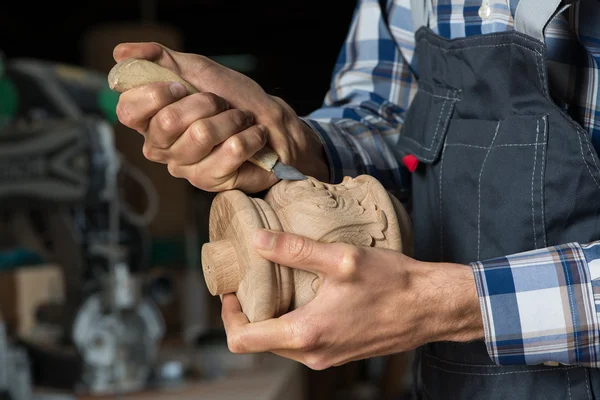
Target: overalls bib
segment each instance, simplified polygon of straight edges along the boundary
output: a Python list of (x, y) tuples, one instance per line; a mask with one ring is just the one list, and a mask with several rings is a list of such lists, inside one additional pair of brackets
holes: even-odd
[[(462, 264), (570, 242), (586, 243), (600, 239), (600, 162), (587, 133), (552, 100), (549, 92), (544, 28), (561, 6), (557, 0), (520, 0), (515, 17), (515, 31), (448, 40), (436, 35), (425, 25), (416, 32), (416, 46), (418, 90), (408, 110), (397, 150), (400, 157), (410, 154), (420, 160), (417, 169), (412, 173), (413, 217), (417, 260), (454, 262)], [(418, 379), (416, 397), (423, 399), (515, 399), (536, 400), (600, 398), (600, 374), (599, 370), (572, 366), (523, 365), (499, 366), (492, 363), (483, 341), (468, 343), (432, 343), (418, 349), (415, 375)]]

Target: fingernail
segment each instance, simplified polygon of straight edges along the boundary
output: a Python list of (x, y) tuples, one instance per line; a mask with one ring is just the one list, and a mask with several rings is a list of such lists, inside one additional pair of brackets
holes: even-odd
[(254, 247), (261, 250), (265, 250), (269, 251), (273, 248), (276, 235), (274, 232), (262, 229), (256, 231), (253, 242)]
[(170, 90), (173, 96), (177, 98), (183, 97), (187, 92), (186, 88), (180, 83), (177, 82), (173, 82), (169, 87)]

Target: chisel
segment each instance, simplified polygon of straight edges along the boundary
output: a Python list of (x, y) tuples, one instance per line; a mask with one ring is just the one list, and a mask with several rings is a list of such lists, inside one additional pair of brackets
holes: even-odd
[[(172, 71), (153, 62), (141, 59), (126, 59), (116, 64), (111, 70), (108, 76), (108, 82), (111, 89), (117, 92), (121, 93), (132, 88), (155, 82), (180, 82), (187, 90), (188, 94), (198, 93), (197, 89)], [(278, 155), (270, 147), (266, 146), (248, 160), (254, 164), (267, 171), (272, 172), (280, 179), (285, 180), (303, 180), (308, 178), (294, 168), (283, 163), (279, 159)]]

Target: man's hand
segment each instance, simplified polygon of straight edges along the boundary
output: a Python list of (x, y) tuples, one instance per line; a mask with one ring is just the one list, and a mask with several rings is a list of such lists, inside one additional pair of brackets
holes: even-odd
[(325, 244), (291, 234), (258, 230), (253, 244), (261, 256), (280, 264), (313, 272), (321, 278), (321, 284), (316, 296), (311, 302), (278, 318), (249, 324), (234, 294), (223, 296), (222, 314), (230, 350), (235, 353), (272, 352), (300, 362), (313, 369), (319, 370), (356, 360), (407, 351), (429, 342), (438, 341), (468, 341), (484, 337), (483, 324), (473, 274), (470, 267), (456, 264), (438, 264), (418, 262), (398, 252), (381, 249), (356, 247), (344, 244)]
[(201, 93), (185, 96), (186, 92), (182, 85), (170, 83), (156, 83), (129, 90), (121, 94), (117, 109), (119, 120), (125, 125), (143, 134), (145, 138), (144, 155), (150, 160), (167, 164), (171, 174), (188, 180), (194, 185), (206, 191), (219, 191), (236, 188), (249, 192), (258, 192), (271, 186), (278, 180), (275, 176), (246, 161), (268, 143), (279, 156), (282, 162), (295, 167), (305, 174), (324, 181), (328, 180), (328, 169), (320, 141), (314, 132), (300, 120), (291, 107), (280, 99), (269, 95), (254, 81), (246, 76), (223, 66), (203, 56), (177, 52), (155, 43), (124, 43), (114, 48), (114, 59), (118, 62), (127, 58), (147, 59), (171, 70), (196, 87)]

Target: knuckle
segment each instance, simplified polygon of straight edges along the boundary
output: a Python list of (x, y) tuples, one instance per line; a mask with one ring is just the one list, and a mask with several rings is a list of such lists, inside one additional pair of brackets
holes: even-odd
[(211, 186), (212, 190), (219, 191), (225, 191), (234, 189), (237, 187), (236, 182), (234, 179), (226, 179), (228, 180), (223, 180), (220, 182), (214, 181)]
[(301, 334), (295, 335), (294, 343), (294, 348), (302, 352), (310, 352), (314, 351), (319, 348), (320, 340), (320, 334), (316, 329), (312, 328), (307, 329), (303, 327), (303, 331)]
[(152, 107), (156, 109), (159, 109), (163, 107), (167, 104), (167, 100), (163, 90), (157, 90), (153, 88), (148, 90), (148, 92), (149, 102)]
[(147, 144), (144, 144), (142, 148), (142, 152), (145, 158), (151, 161), (159, 161), (161, 157), (160, 158), (159, 153), (156, 148), (146, 143)]
[(318, 353), (308, 353), (304, 358), (304, 364), (309, 368), (313, 370), (318, 371), (324, 370), (330, 367), (332, 365), (328, 361), (326, 357)]
[(126, 102), (119, 101), (116, 108), (116, 113), (118, 118), (120, 122), (126, 126), (131, 128), (135, 124), (136, 120), (134, 116), (134, 112), (130, 104)]
[(180, 113), (173, 107), (166, 107), (160, 111), (156, 118), (157, 118), (157, 124), (160, 130), (166, 133), (176, 133), (180, 128)]
[(245, 347), (243, 343), (243, 335), (239, 333), (235, 333), (229, 334), (227, 337), (227, 343), (229, 351), (235, 354), (240, 354), (244, 352), (245, 351)]
[(201, 190), (208, 192), (213, 192), (215, 189), (215, 182), (211, 179), (207, 177), (207, 174), (200, 170), (196, 166), (196, 168), (192, 170), (193, 172), (185, 176), (189, 183), (195, 187)]
[(197, 93), (197, 97), (201, 107), (214, 112), (226, 109), (226, 103), (224, 99), (211, 92), (205, 92), (203, 93)]
[(210, 185), (206, 185), (204, 181), (199, 180), (194, 177), (188, 177), (187, 179), (190, 184), (195, 187), (203, 191), (210, 192), (212, 192), (212, 188)]
[(198, 178), (196, 175), (192, 175), (187, 177), (186, 178), (190, 184), (199, 189), (205, 191), (211, 191), (210, 185), (207, 185), (206, 181)]
[(145, 158), (149, 160), (152, 160), (153, 156), (153, 151), (152, 147), (146, 144), (142, 147), (142, 152)]
[(360, 247), (349, 246), (344, 250), (340, 261), (338, 265), (338, 273), (341, 278), (349, 279), (353, 278), (356, 274), (362, 258), (363, 256), (363, 251)]
[(293, 260), (300, 262), (305, 260), (309, 258), (312, 252), (312, 247), (311, 242), (302, 236), (298, 236), (294, 235), (289, 237), (285, 242), (285, 246), (288, 253)]
[(190, 130), (190, 138), (192, 142), (197, 148), (205, 150), (213, 147), (212, 141), (211, 139), (212, 137), (210, 124), (204, 120), (197, 120), (192, 126)]
[(180, 172), (178, 165), (172, 162), (168, 162), (170, 163), (167, 163), (167, 169), (170, 175), (177, 178), (181, 177)]
[(210, 178), (207, 183), (213, 190), (220, 191), (230, 190), (236, 187), (237, 180), (236, 173), (233, 174), (224, 172), (220, 172), (219, 170), (215, 170), (214, 174), (208, 175)]
[(258, 145), (263, 146), (265, 145), (267, 140), (267, 136), (265, 130), (259, 126), (254, 126), (250, 128), (249, 127), (249, 131), (252, 136), (254, 140)]
[(274, 121), (281, 121), (284, 119), (285, 113), (284, 106), (285, 102), (280, 98), (276, 96), (271, 96), (271, 97), (273, 101), (272, 106), (269, 110), (270, 119)]
[(234, 125), (239, 128), (247, 125), (249, 119), (246, 113), (241, 110), (237, 109), (233, 109), (235, 110), (231, 110), (230, 115), (231, 113), (230, 117)]
[(244, 142), (240, 137), (236, 135), (229, 138), (227, 142), (228, 150), (231, 156), (235, 159), (241, 159), (245, 158), (246, 150), (246, 146)]

